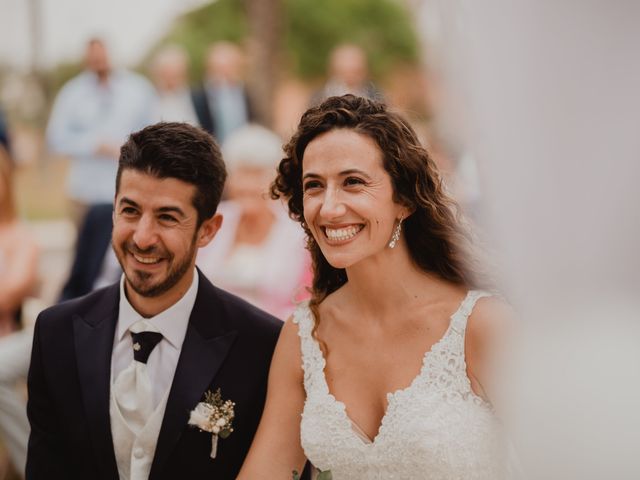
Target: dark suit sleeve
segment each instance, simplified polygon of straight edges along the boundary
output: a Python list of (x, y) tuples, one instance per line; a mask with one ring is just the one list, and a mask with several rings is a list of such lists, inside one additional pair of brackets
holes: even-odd
[(44, 372), (41, 343), (42, 339), (41, 324), (39, 316), (34, 331), (34, 338), (31, 361), (28, 377), (28, 395), (27, 412), (31, 428), (28, 446), (26, 470), (26, 480), (71, 478), (65, 467), (65, 456), (63, 448), (64, 442), (60, 440), (60, 421), (54, 408)]
[(59, 298), (60, 302), (82, 296), (92, 291), (95, 282), (100, 274), (103, 262), (110, 245), (112, 229), (112, 220), (113, 204), (96, 204), (89, 208), (81, 227), (76, 242), (74, 259), (70, 274)]
[(191, 91), (192, 103), (199, 123), (202, 128), (212, 135), (214, 135), (215, 129), (214, 120), (209, 107), (209, 104), (206, 92), (204, 88)]

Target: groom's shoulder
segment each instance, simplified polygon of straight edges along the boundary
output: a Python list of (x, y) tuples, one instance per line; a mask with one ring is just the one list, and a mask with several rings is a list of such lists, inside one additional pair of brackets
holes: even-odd
[(72, 322), (74, 318), (78, 316), (83, 317), (106, 310), (118, 307), (119, 287), (118, 283), (94, 291), (83, 296), (61, 302), (45, 309), (38, 315), (37, 322), (40, 326), (44, 325), (53, 324), (59, 326)]
[(282, 327), (283, 322), (270, 314), (241, 298), (229, 292), (214, 286), (217, 295), (222, 303), (231, 323), (236, 330), (249, 332), (257, 334), (270, 334), (278, 335)]
[(240, 333), (249, 332), (266, 334), (272, 333), (278, 336), (284, 322), (243, 299), (213, 284), (203, 273), (199, 271), (199, 287), (196, 302), (202, 302), (201, 307), (211, 309), (221, 315), (220, 319), (227, 327)]

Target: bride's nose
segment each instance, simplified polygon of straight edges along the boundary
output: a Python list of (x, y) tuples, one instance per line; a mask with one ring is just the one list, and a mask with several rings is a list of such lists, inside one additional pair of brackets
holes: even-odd
[(340, 192), (335, 189), (327, 189), (322, 199), (322, 202), (319, 214), (324, 218), (329, 219), (338, 218), (344, 215), (347, 209)]

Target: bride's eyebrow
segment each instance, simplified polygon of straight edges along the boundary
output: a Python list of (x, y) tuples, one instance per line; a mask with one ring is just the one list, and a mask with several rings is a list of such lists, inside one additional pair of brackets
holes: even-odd
[(371, 178), (368, 174), (361, 170), (357, 169), (353, 168), (355, 169), (348, 169), (340, 172), (339, 174), (340, 176), (355, 175), (353, 174), (359, 175), (367, 179), (371, 179)]
[(321, 175), (311, 172), (310, 172), (303, 175), (302, 180), (304, 180), (308, 178), (312, 178), (317, 179), (322, 178)]
[[(357, 174), (367, 179), (371, 179), (370, 175), (363, 171), (358, 169), (349, 169), (339, 172), (338, 176), (345, 176)], [(308, 172), (303, 175), (302, 180), (309, 178), (313, 178), (315, 179), (322, 178), (322, 176), (316, 173), (312, 172)]]

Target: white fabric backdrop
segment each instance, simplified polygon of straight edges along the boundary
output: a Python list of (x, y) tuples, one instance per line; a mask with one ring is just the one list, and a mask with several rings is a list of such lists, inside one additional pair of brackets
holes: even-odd
[(457, 99), (451, 106), (461, 138), (478, 162), (483, 198), (483, 221), (499, 254), (504, 290), (521, 315), (527, 332), (521, 344), (514, 345), (510, 408), (513, 433), (526, 471), (531, 479), (640, 479), (640, 222), (640, 1), (574, 1), (424, 0), (421, 17), (432, 54), (429, 62), (443, 74), (448, 97)]

